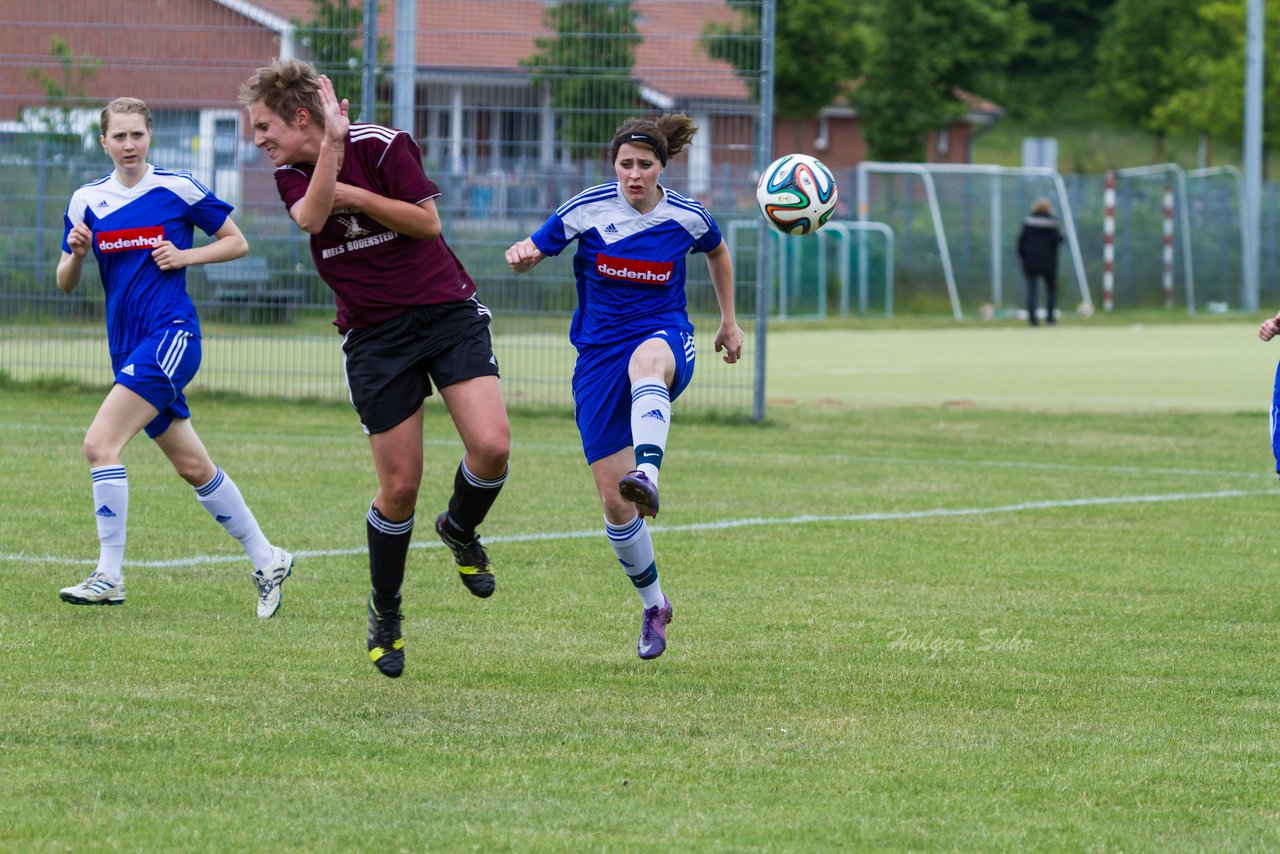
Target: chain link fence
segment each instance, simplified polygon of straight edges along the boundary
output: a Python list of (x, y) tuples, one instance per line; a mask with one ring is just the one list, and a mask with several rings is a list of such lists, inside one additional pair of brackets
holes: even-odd
[[(566, 332), (576, 298), (567, 254), (517, 278), (503, 263), (504, 248), (533, 231), (556, 205), (583, 188), (612, 178), (606, 147), (616, 125), (627, 116), (687, 111), (702, 129), (690, 151), (669, 165), (663, 183), (705, 202), (730, 241), (737, 274), (737, 311), (752, 350), (762, 343), (750, 321), (763, 315), (794, 318), (949, 310), (937, 230), (918, 176), (886, 176), (870, 184), (866, 215), (882, 231), (853, 234), (854, 169), (835, 169), (842, 196), (838, 219), (815, 238), (762, 237), (752, 191), (772, 129), (761, 121), (771, 105), (762, 42), (775, 0), (394, 0), (380, 6), (363, 0), (173, 0), (145, 9), (116, 0), (87, 5), (62, 0), (10, 0), (0, 7), (0, 370), (15, 380), (57, 375), (86, 383), (109, 383), (100, 289), (92, 262), (74, 295), (59, 294), (54, 284), (65, 205), (75, 187), (112, 169), (97, 140), (99, 111), (109, 99), (128, 94), (148, 101), (156, 120), (150, 162), (191, 173), (238, 209), (234, 217), (252, 244), (248, 258), (189, 270), (188, 284), (205, 326), (205, 360), (197, 386), (281, 397), (346, 398), (330, 293), (313, 271), (306, 240), (278, 201), (269, 163), (254, 147), (236, 91), (255, 69), (278, 55), (307, 58), (332, 77), (358, 117), (410, 130), (420, 145), (425, 170), (444, 192), (438, 203), (448, 238), (495, 315), (494, 334), (508, 398), (515, 405), (568, 407), (573, 355)], [(1020, 306), (1023, 285), (1014, 247), (1021, 219), (1047, 186), (1027, 178), (939, 175), (934, 181), (957, 298), (965, 313)], [(1241, 304), (1239, 185), (1232, 173), (1213, 170), (1187, 178), (1187, 217), (1175, 223), (1174, 306), (1230, 309)], [(1128, 178), (1117, 187), (1114, 304), (1120, 308), (1163, 306), (1169, 272), (1162, 261), (1165, 180)], [(689, 302), (705, 353), (684, 405), (733, 414), (761, 413), (764, 360), (750, 358), (730, 368), (707, 351), (719, 315), (704, 264), (690, 263)], [(1065, 182), (1093, 301), (1102, 302), (1104, 176), (1066, 174)], [(1263, 305), (1280, 305), (1280, 189), (1268, 182), (1262, 195), (1260, 299)], [(1075, 304), (1071, 264), (1062, 258), (1063, 309)]]
[[(91, 260), (76, 293), (61, 295), (54, 284), (66, 203), (75, 188), (113, 168), (98, 142), (98, 115), (107, 101), (123, 94), (147, 100), (156, 121), (149, 162), (187, 171), (237, 208), (234, 217), (250, 242), (250, 255), (236, 262), (189, 269), (187, 286), (203, 317), (205, 359), (196, 386), (289, 398), (346, 399), (330, 293), (314, 272), (305, 235), (294, 226), (277, 197), (269, 161), (256, 150), (236, 92), (254, 70), (277, 56), (306, 58), (332, 78), (356, 117), (411, 130), (422, 151), (424, 168), (444, 194), (437, 201), (449, 242), (477, 283), (480, 299), (494, 311), (494, 337), (507, 397), (513, 405), (568, 407), (573, 355), (566, 333), (576, 298), (569, 252), (518, 278), (503, 263), (504, 248), (533, 231), (558, 204), (591, 184), (614, 179), (607, 148), (615, 127), (627, 116), (685, 111), (701, 128), (691, 150), (668, 166), (662, 183), (701, 200), (721, 223), (753, 215), (763, 72), (760, 30), (764, 2), (705, 0), (441, 0), (376, 4), (353, 0), (174, 0), (145, 8), (115, 0), (86, 5), (60, 0), (13, 0), (0, 7), (0, 258), (0, 370), (15, 380), (57, 376), (87, 383), (109, 383), (101, 287)], [(699, 378), (682, 399), (688, 407), (740, 415), (751, 413), (758, 386), (752, 360), (726, 367), (710, 350), (719, 315), (706, 267), (695, 258), (690, 264), (689, 309), (700, 334)], [(737, 312), (745, 327), (757, 313), (757, 288), (749, 266), (737, 278)]]

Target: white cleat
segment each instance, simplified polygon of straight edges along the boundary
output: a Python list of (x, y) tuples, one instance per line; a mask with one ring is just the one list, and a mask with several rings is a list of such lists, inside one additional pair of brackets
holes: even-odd
[(67, 603), (81, 605), (119, 605), (125, 602), (126, 595), (123, 579), (118, 583), (111, 581), (101, 573), (96, 571), (77, 585), (63, 588), (59, 591), (60, 598)]
[(280, 607), (282, 598), (282, 583), (291, 575), (294, 562), (292, 554), (278, 547), (273, 547), (274, 557), (272, 564), (265, 570), (255, 570), (252, 574), (252, 578), (258, 590), (257, 614), (260, 619), (267, 619), (273, 617)]

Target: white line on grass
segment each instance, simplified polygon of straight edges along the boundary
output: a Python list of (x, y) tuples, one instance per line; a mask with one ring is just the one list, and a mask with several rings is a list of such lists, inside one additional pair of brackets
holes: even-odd
[[(665, 533), (719, 530), (747, 527), (842, 522), (850, 523), (1001, 514), (1034, 510), (1132, 504), (1160, 503), (1274, 495), (1280, 495), (1280, 489), (1260, 490), (1227, 490), (1212, 492), (1178, 493), (1034, 501), (988, 507), (936, 508), (929, 510), (828, 515), (805, 514), (772, 518), (754, 517), (670, 526), (652, 526), (653, 533)], [(485, 537), (488, 544), (567, 540), (600, 537), (600, 529), (581, 531), (538, 533)], [(238, 563), (246, 560), (243, 554), (231, 555), (209, 555), (163, 561), (126, 561), (128, 567), (174, 568), (216, 563)], [(0, 552), (0, 560), (30, 563), (95, 564), (95, 560), (30, 555)], [(352, 556), (366, 553), (366, 547), (348, 549), (297, 551), (295, 558)], [(414, 542), (411, 547), (417, 549), (442, 547), (441, 542)]]

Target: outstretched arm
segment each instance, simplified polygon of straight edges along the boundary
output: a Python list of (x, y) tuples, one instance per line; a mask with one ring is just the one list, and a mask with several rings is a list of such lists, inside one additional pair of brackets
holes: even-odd
[(505, 258), (512, 270), (518, 273), (527, 272), (547, 257), (534, 243), (531, 238), (527, 238), (509, 247), (505, 254)]
[(708, 268), (721, 314), (721, 323), (715, 338), (715, 352), (725, 351), (724, 362), (731, 364), (736, 363), (740, 358), (745, 335), (736, 322), (736, 313), (734, 303), (734, 283), (732, 261), (726, 244), (723, 240), (716, 248), (707, 254)]
[(342, 164), (349, 127), (349, 102), (345, 99), (338, 101), (332, 83), (326, 75), (320, 75), (319, 95), (325, 120), (324, 137), (306, 193), (290, 210), (290, 215), (303, 230), (311, 234), (319, 233), (333, 210), (337, 186), (337, 175)]

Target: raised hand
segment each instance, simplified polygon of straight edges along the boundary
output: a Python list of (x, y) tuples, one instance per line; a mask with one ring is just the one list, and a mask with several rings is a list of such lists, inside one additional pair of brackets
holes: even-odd
[(331, 80), (327, 75), (320, 75), (318, 92), (325, 121), (325, 137), (328, 142), (339, 144), (344, 144), (349, 130), (349, 103), (347, 99), (338, 99)]

